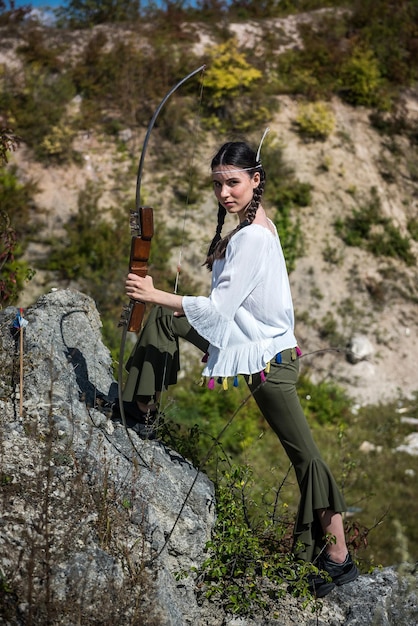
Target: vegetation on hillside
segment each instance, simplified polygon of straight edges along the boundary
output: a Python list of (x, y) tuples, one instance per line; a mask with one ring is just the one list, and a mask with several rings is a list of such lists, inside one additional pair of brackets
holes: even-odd
[[(22, 20), (27, 14), (0, 5), (0, 23), (14, 26), (21, 41), (17, 51), (22, 63), (22, 71), (18, 72), (4, 65), (0, 74), (0, 111), (4, 125), (3, 134), (9, 126), (44, 164), (80, 162), (81, 156), (73, 146), (78, 134), (96, 129), (115, 141), (122, 128), (146, 128), (157, 102), (179, 79), (204, 61), (208, 67), (203, 79), (204, 93), (198, 108), (202, 126), (210, 133), (215, 128), (219, 136), (249, 134), (267, 122), (275, 108), (277, 95), (288, 93), (304, 97), (297, 122), (300, 134), (307, 139), (322, 140), (332, 131), (334, 120), (324, 104), (315, 100), (337, 94), (352, 104), (371, 106), (371, 120), (383, 133), (406, 136), (411, 146), (411, 177), (415, 176), (413, 155), (417, 150), (418, 133), (406, 120), (398, 103), (399, 91), (413, 84), (417, 77), (418, 63), (415, 48), (418, 20), (416, 2), (404, 2), (399, 6), (387, 1), (341, 3), (341, 10), (325, 11), (320, 18), (300, 25), (304, 46), (276, 53), (285, 39), (281, 31), (264, 22), (266, 32), (254, 50), (239, 46), (225, 24), (219, 31), (219, 20), (214, 23), (215, 12), (233, 19), (251, 19), (261, 11), (269, 18), (308, 10), (336, 8), (334, 2), (204, 2), (191, 9), (186, 2), (165, 2), (162, 9), (151, 2), (140, 7), (131, 0), (111, 0), (99, 4), (74, 0), (59, 12), (58, 28), (41, 26), (36, 19)], [(196, 97), (196, 83), (184, 84), (174, 110), (168, 103), (159, 116), (157, 151), (162, 169), (169, 166), (173, 147), (186, 155), (185, 168), (189, 152), (177, 149), (191, 139), (191, 111)], [(293, 267), (302, 245), (295, 207), (309, 204), (309, 187), (292, 177), (285, 190), (269, 183), (269, 200), (277, 209), (275, 220), (284, 244), (290, 271)], [(65, 60), (72, 45), (71, 28), (122, 22), (126, 30), (123, 39), (107, 30), (91, 31), (70, 63)], [(193, 36), (192, 19), (200, 21), (213, 32), (215, 44), (205, 50), (201, 58), (190, 52)], [(401, 236), (387, 223), (386, 251), (410, 264), (414, 262)], [(345, 227), (350, 230), (357, 219), (357, 228), (368, 228), (363, 221), (370, 218), (370, 210), (365, 218), (360, 204), (358, 212)], [(138, 45), (137, 35), (130, 27), (134, 18), (148, 45)], [(22, 283), (20, 279), (18, 289), (3, 297), (3, 305), (15, 301)], [(13, 230), (17, 211), (4, 217)], [(19, 239), (21, 254), (29, 241), (28, 236)], [(342, 224), (337, 223), (338, 232), (349, 243)], [(135, 166), (136, 154), (128, 152), (125, 156)], [(377, 243), (375, 236), (369, 243), (369, 248)], [(72, 106), (77, 95), (79, 106)], [(4, 140), (3, 155), (8, 147)], [(280, 171), (287, 173), (283, 163)], [(382, 46), (383, 39), (391, 44)]]

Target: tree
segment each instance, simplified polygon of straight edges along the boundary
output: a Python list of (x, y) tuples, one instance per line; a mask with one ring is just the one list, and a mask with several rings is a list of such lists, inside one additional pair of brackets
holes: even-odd
[(83, 27), (87, 28), (97, 24), (134, 21), (139, 18), (140, 10), (140, 0), (70, 0), (67, 6), (62, 7), (56, 10), (56, 14), (60, 24), (68, 24), (72, 27)]
[(242, 131), (247, 130), (263, 121), (266, 115), (266, 110), (263, 106), (257, 109), (255, 105), (255, 88), (262, 75), (261, 71), (248, 63), (244, 53), (239, 50), (236, 38), (232, 38), (224, 43), (209, 50), (211, 61), (207, 70), (204, 83), (207, 114), (207, 122), (221, 131), (237, 130)]

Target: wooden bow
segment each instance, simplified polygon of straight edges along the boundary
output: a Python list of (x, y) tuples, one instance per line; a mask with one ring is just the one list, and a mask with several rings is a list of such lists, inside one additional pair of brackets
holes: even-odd
[[(154, 233), (153, 220), (153, 208), (140, 206), (135, 214), (131, 213), (131, 228), (132, 234), (129, 267), (129, 272), (137, 275), (141, 277), (146, 277), (148, 270), (148, 263), (151, 247), (151, 241)], [(127, 332), (139, 332), (142, 326), (146, 306), (144, 302), (131, 300), (127, 308), (124, 309), (119, 325), (127, 325)]]
[[(154, 233), (153, 220), (153, 208), (141, 206), (141, 187), (143, 168), (146, 152), (151, 132), (162, 108), (173, 93), (184, 83), (192, 77), (206, 68), (204, 64), (178, 82), (164, 97), (155, 111), (149, 124), (142, 149), (137, 178), (135, 211), (131, 212), (131, 218), (130, 222), (132, 235), (129, 268), (130, 272), (142, 277), (147, 276), (147, 263), (149, 258), (152, 238)], [(118, 326), (125, 326), (127, 331), (138, 333), (141, 328), (145, 312), (145, 303), (131, 300), (128, 306), (124, 309)]]
[[(190, 73), (174, 86), (164, 97), (155, 111), (149, 124), (142, 149), (137, 178), (135, 210), (131, 212), (130, 222), (132, 235), (129, 268), (131, 272), (143, 277), (147, 274), (151, 242), (154, 233), (153, 220), (153, 208), (141, 206), (141, 185), (144, 162), (149, 139), (156, 120), (162, 108), (170, 96), (185, 82), (198, 73), (205, 69), (205, 65), (202, 66)], [(123, 326), (119, 355), (118, 380), (118, 396), (119, 408), (123, 424), (127, 428), (123, 399), (122, 385), (124, 364), (124, 356), (127, 332), (139, 332), (142, 326), (145, 310), (145, 303), (136, 301), (131, 299), (128, 306), (123, 311), (119, 326)]]

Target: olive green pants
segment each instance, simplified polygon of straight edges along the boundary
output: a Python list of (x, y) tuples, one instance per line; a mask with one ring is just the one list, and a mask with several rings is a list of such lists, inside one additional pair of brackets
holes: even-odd
[[(294, 549), (297, 557), (312, 562), (324, 545), (323, 534), (316, 511), (320, 509), (331, 509), (337, 512), (346, 510), (344, 499), (329, 469), (323, 460), (313, 438), (296, 392), (296, 386), (299, 370), (299, 362), (292, 350), (284, 350), (281, 354), (282, 363), (278, 364), (273, 359), (265, 381), (261, 380), (260, 373), (245, 378), (254, 398), (264, 417), (279, 438), (294, 468), (301, 495), (294, 531)], [(158, 392), (177, 382), (177, 374), (180, 368), (178, 337), (184, 338), (206, 353), (208, 343), (190, 325), (185, 317), (175, 318), (167, 308), (155, 307), (149, 317), (127, 364), (129, 373), (124, 392), (124, 400), (131, 401), (136, 399), (147, 402)]]
[(296, 386), (299, 370), (299, 360), (292, 358), (293, 350), (284, 350), (281, 354), (282, 363), (277, 364), (273, 358), (265, 382), (261, 382), (260, 374), (252, 375), (252, 381), (248, 385), (259, 408), (264, 417), (279, 438), (294, 468), (301, 495), (294, 531), (294, 550), (298, 558), (312, 562), (324, 546), (323, 532), (316, 511), (320, 509), (331, 509), (337, 512), (342, 512), (347, 509), (343, 497), (329, 469), (323, 460), (314, 440), (297, 395)]

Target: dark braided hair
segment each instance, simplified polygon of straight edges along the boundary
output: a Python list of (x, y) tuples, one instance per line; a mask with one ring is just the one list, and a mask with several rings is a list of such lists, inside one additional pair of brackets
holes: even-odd
[(252, 200), (246, 210), (246, 219), (222, 239), (221, 233), (226, 214), (226, 210), (219, 202), (218, 211), (216, 233), (210, 245), (205, 263), (209, 270), (212, 270), (213, 262), (217, 259), (224, 258), (227, 246), (232, 236), (241, 229), (251, 224), (255, 218), (263, 194), (265, 183), (265, 173), (261, 163), (256, 161), (256, 154), (250, 146), (244, 142), (228, 142), (223, 145), (212, 160), (211, 165), (212, 172), (217, 167), (227, 165), (246, 170), (251, 179), (257, 171), (260, 173), (260, 183), (254, 191)]

